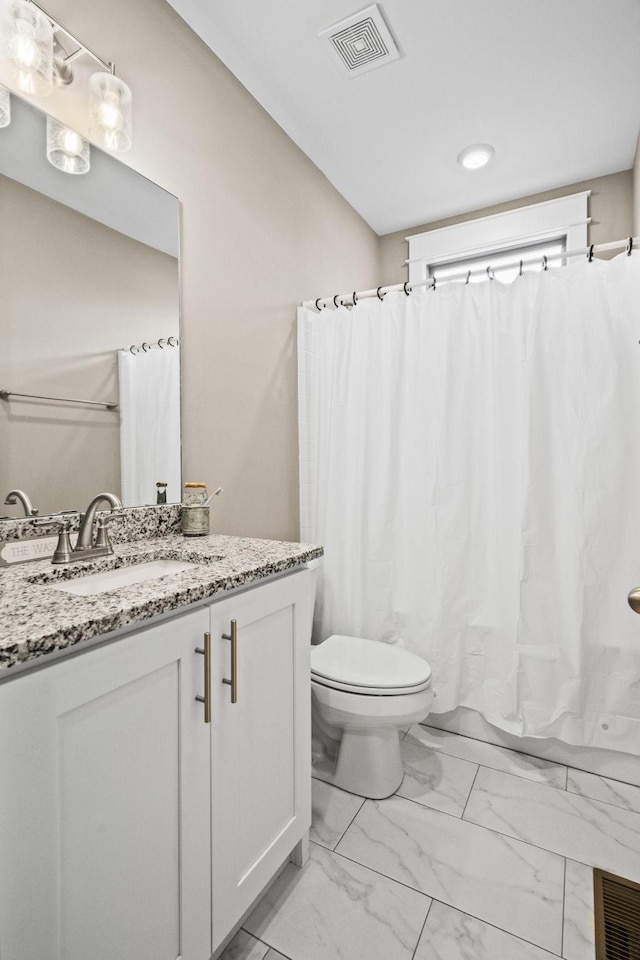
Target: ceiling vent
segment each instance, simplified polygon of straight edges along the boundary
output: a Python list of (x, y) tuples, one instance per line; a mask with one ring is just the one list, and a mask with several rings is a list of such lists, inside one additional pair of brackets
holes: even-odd
[(400, 53), (378, 5), (374, 4), (321, 32), (319, 37), (328, 41), (331, 49), (344, 70), (351, 76), (363, 73), (400, 58)]

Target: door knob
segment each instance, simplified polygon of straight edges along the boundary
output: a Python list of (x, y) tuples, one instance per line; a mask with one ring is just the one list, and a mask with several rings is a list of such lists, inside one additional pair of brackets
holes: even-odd
[(628, 598), (628, 602), (633, 611), (640, 614), (640, 587), (636, 587), (629, 592)]

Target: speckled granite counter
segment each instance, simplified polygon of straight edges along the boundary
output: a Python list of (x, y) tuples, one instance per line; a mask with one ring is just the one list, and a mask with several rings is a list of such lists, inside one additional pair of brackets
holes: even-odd
[[(296, 568), (322, 555), (322, 547), (288, 542), (246, 539), (219, 535), (189, 539), (174, 534), (164, 537), (115, 546), (114, 556), (54, 567), (49, 561), (36, 561), (0, 569), (0, 678), (13, 666), (44, 657), (53, 652), (190, 605), (197, 602)], [(158, 559), (186, 560), (198, 565), (187, 571), (85, 597), (76, 596), (51, 588), (53, 582)]]

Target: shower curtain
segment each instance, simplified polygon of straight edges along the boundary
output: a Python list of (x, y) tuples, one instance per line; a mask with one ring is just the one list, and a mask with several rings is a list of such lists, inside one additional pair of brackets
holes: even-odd
[(180, 386), (180, 370), (179, 347), (167, 347), (133, 354), (128, 350), (118, 351), (120, 398), (121, 497), (124, 507), (156, 503), (156, 481), (167, 482), (167, 502), (179, 502), (181, 498)]
[(335, 632), (401, 644), (432, 664), (436, 714), (462, 706), (474, 709), (499, 728), (520, 736), (537, 736), (637, 753), (640, 747), (640, 619), (626, 604), (627, 593), (640, 579), (640, 255), (582, 263), (521, 277), (507, 286), (496, 280), (474, 285), (450, 284), (433, 291), (389, 294), (334, 311), (298, 310), (301, 538), (326, 547), (313, 635), (316, 642)]

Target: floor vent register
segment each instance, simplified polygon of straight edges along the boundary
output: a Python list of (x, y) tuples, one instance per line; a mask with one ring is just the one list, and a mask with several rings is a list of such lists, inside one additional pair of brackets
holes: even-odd
[(596, 960), (640, 960), (640, 884), (595, 868), (594, 876), (595, 933), (596, 949)]

